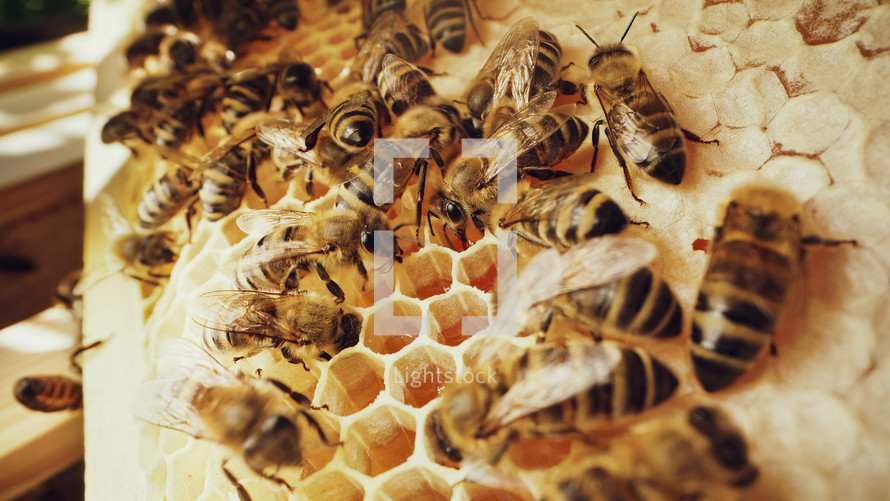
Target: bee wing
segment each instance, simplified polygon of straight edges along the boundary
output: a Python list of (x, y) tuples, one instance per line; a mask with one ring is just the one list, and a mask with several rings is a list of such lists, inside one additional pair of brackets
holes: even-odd
[(277, 209), (261, 209), (259, 210), (253, 210), (240, 215), (236, 221), (237, 226), (244, 232), (250, 235), (265, 235), (282, 226), (294, 226), (308, 224), (314, 217), (314, 213), (291, 210)]
[(359, 74), (364, 82), (376, 84), (376, 79), (381, 69), (383, 60), (387, 53), (386, 43), (393, 38), (399, 17), (395, 11), (389, 10), (379, 15), (370, 28), (366, 38), (354, 59), (350, 71)]
[(492, 99), (491, 109), (495, 108), (506, 95), (508, 88), (512, 90), (511, 94), (518, 108), (524, 107), (528, 102), (533, 72), (539, 48), (540, 39), (538, 22), (533, 17), (527, 17), (514, 24), (495, 49), (494, 54), (499, 54), (497, 64), (497, 75), (495, 81), (495, 89)]
[(614, 369), (620, 361), (620, 351), (608, 349), (609, 345), (584, 342), (587, 346), (581, 349), (571, 351), (574, 356), (544, 364), (536, 370), (528, 371), (522, 379), (513, 384), (502, 397), (489, 411), (483, 423), (483, 430), (492, 430), (510, 423), (516, 420), (565, 401), (597, 385), (609, 382)]
[(100, 212), (102, 229), (107, 235), (118, 236), (130, 234), (135, 231), (131, 223), (124, 215), (119, 206), (111, 196), (106, 193), (100, 193), (96, 197), (94, 202)]
[(161, 426), (181, 431), (198, 438), (207, 438), (207, 426), (192, 403), (196, 393), (204, 388), (237, 386), (245, 384), (242, 380), (228, 371), (206, 351), (194, 343), (184, 339), (172, 339), (164, 342), (161, 347), (159, 360), (158, 373), (164, 375), (159, 379), (142, 384), (137, 393), (138, 397), (131, 407), (133, 414), (140, 419)]
[(301, 337), (294, 334), (294, 328), (282, 322), (277, 313), (279, 305), (299, 307), (298, 296), (293, 294), (282, 294), (252, 291), (213, 291), (200, 295), (190, 304), (189, 313), (193, 320), (203, 327), (224, 332), (234, 332), (290, 341), (299, 342)]
[(243, 269), (250, 269), (267, 265), (270, 263), (291, 260), (295, 260), (308, 255), (319, 254), (323, 254), (325, 248), (324, 244), (316, 240), (311, 235), (299, 240), (287, 241), (276, 241), (266, 242), (261, 246), (256, 246), (247, 251), (239, 260), (237, 264), (238, 268)]
[(550, 180), (534, 186), (527, 190), (516, 203), (504, 215), (503, 223), (508, 227), (520, 221), (537, 221), (551, 213), (559, 206), (573, 206), (581, 191), (579, 187), (591, 183), (593, 174), (584, 174)]
[(638, 113), (635, 109), (657, 109), (670, 110), (669, 106), (660, 94), (653, 90), (645, 75), (641, 72), (636, 85), (649, 87), (650, 92), (638, 92), (634, 108), (630, 108), (621, 97), (604, 87), (596, 87), (596, 93), (603, 107), (611, 131), (615, 137), (617, 145), (624, 157), (629, 161), (639, 165), (647, 163), (662, 153), (673, 148), (675, 144), (659, 147), (650, 141), (662, 127), (649, 120), (645, 115)]
[(564, 293), (603, 285), (630, 275), (650, 264), (657, 255), (657, 247), (647, 240), (616, 235), (604, 235), (575, 246), (567, 250), (561, 258), (564, 262), (560, 293)]
[(303, 134), (306, 127), (292, 120), (283, 119), (272, 121), (259, 124), (256, 128), (256, 136), (265, 143), (273, 147), (293, 153), (302, 153), (309, 149), (306, 144)]
[[(416, 79), (419, 81), (425, 81), (427, 86), (431, 88), (432, 84), (426, 74), (415, 65), (392, 53), (389, 53), (384, 56), (382, 69), (394, 64), (403, 63), (412, 69), (399, 74), (396, 80), (391, 82), (386, 86), (392, 89), (401, 89), (405, 96), (408, 103), (415, 104), (421, 101), (423, 97), (418, 92), (424, 89), (425, 85), (409, 84), (411, 79)], [(393, 73), (381, 70), (377, 80), (379, 88), (383, 89), (384, 85), (380, 85)]]
[[(547, 112), (557, 96), (555, 91), (549, 92), (540, 94), (531, 100), (528, 105), (520, 109), (493, 132), (490, 139), (499, 139), (515, 141), (515, 148), (499, 148), (492, 161), (487, 164), (484, 176), (485, 182), (490, 182), (503, 172), (512, 161), (544, 141), (560, 129), (572, 116), (561, 112), (551, 114), (553, 119), (532, 128), (527, 120)], [(528, 134), (529, 130), (534, 134)]]

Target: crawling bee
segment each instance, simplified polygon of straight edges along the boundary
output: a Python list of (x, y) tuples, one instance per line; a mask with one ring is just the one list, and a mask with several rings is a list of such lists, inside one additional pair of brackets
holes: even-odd
[(605, 420), (615, 420), (642, 412), (668, 399), (675, 391), (679, 381), (668, 368), (641, 349), (622, 348), (613, 343), (596, 343), (586, 340), (575, 340), (562, 343), (540, 343), (503, 362), (495, 373), (496, 383), (474, 382), (449, 385), (444, 391), (440, 407), (430, 417), (437, 445), (449, 460), (454, 462), (483, 460), (495, 465), (512, 442), (523, 434), (542, 435), (566, 434), (593, 430)]
[(758, 468), (749, 462), (747, 444), (741, 431), (717, 408), (698, 406), (675, 416), (636, 426), (628, 436), (614, 443), (606, 453), (584, 458), (558, 473), (546, 490), (544, 501), (569, 501), (583, 499), (641, 500), (684, 499), (733, 499), (738, 497), (739, 489), (750, 485), (758, 477)]
[(285, 358), (292, 363), (301, 363), (305, 360), (324, 355), (331, 356), (357, 343), (362, 323), (362, 316), (350, 308), (338, 306), (332, 298), (308, 291), (286, 294), (245, 291), (216, 291), (203, 294), (196, 299), (191, 309), (191, 317), (204, 328), (204, 344), (217, 353), (238, 354), (236, 360), (248, 357), (267, 349), (279, 349)]
[(145, 234), (136, 231), (110, 196), (101, 195), (96, 199), (102, 218), (102, 225), (105, 233), (113, 238), (112, 252), (117, 262), (102, 273), (95, 270), (90, 271), (91, 276), (76, 287), (75, 291), (82, 290), (85, 285), (110, 272), (121, 271), (136, 279), (156, 286), (160, 280), (168, 277), (177, 258), (181, 246), (175, 233), (167, 231), (155, 231)]
[(235, 273), (235, 284), (239, 289), (272, 292), (296, 291), (299, 287), (300, 275), (313, 269), (340, 304), (346, 297), (342, 289), (330, 276), (327, 269), (354, 266), (365, 282), (368, 275), (364, 262), (374, 254), (374, 231), (390, 229), (384, 213), (377, 211), (360, 212), (336, 207), (327, 211), (316, 213), (282, 210), (263, 210), (253, 211), (240, 215), (237, 222), (242, 231), (254, 235), (265, 235), (239, 260)]
[(62, 306), (71, 313), (74, 318), (78, 320), (82, 319), (83, 302), (79, 284), (83, 277), (83, 269), (77, 269), (66, 274), (57, 286), (53, 300), (54, 304)]
[(458, 53), (462, 51), (464, 46), (468, 22), (473, 29), (478, 39), (482, 40), (473, 20), (469, 5), (471, 2), (476, 11), (477, 15), (483, 19), (475, 0), (426, 0), (423, 6), (425, 23), (430, 36), (433, 49), (437, 43), (452, 53)]
[[(607, 124), (605, 132), (611, 148), (622, 167), (628, 187), (635, 200), (644, 203), (634, 191), (627, 163), (633, 163), (649, 175), (661, 181), (675, 185), (681, 182), (685, 170), (686, 158), (683, 134), (693, 140), (700, 141), (697, 137), (679, 127), (672, 109), (664, 96), (653, 88), (642, 68), (642, 64), (635, 50), (622, 43), (639, 12), (635, 14), (618, 43), (600, 46), (579, 26), (578, 27), (596, 47), (588, 63), (593, 83), (593, 93), (601, 104)], [(595, 124), (592, 137), (595, 149), (591, 166), (595, 165), (601, 120)]]
[(781, 188), (753, 185), (737, 189), (731, 196), (726, 208), (723, 225), (716, 230), (711, 247), (709, 264), (701, 285), (693, 316), (691, 355), (697, 378), (705, 389), (711, 392), (726, 388), (752, 365), (754, 360), (772, 340), (777, 322), (783, 310), (790, 286), (800, 273), (804, 244), (818, 243), (829, 245), (853, 243), (802, 236), (800, 223), (801, 205), (795, 198)]
[[(530, 188), (521, 196), (516, 204), (508, 208), (503, 216), (490, 218), (490, 226), (496, 222), (499, 229), (511, 229), (526, 240), (541, 247), (551, 247), (563, 250), (581, 242), (607, 234), (616, 234), (628, 226), (628, 219), (618, 205), (609, 197), (592, 186), (590, 174), (547, 181)], [(495, 227), (489, 227), (489, 231), (495, 232)]]
[[(282, 384), (271, 380), (260, 380), (229, 372), (207, 352), (192, 342), (182, 339), (166, 341), (161, 348), (160, 369), (161, 379), (144, 383), (139, 390), (139, 399), (134, 403), (133, 412), (138, 418), (154, 424), (213, 441), (226, 447), (232, 455), (240, 456), (256, 473), (290, 488), (284, 480), (275, 476), (280, 468), (301, 466), (306, 449), (335, 446), (322, 429), (307, 397), (291, 391)], [(251, 499), (246, 490), (223, 465), (227, 477), (237, 488), (240, 499)]]
[(204, 218), (209, 221), (217, 221), (239, 208), (249, 183), (260, 197), (264, 197), (264, 193), (257, 183), (256, 176), (257, 153), (251, 149), (243, 146), (239, 146), (234, 148), (218, 162), (203, 172), (199, 197), (202, 203), (202, 210)]
[(520, 315), (519, 326), (521, 332), (548, 331), (554, 311), (597, 334), (604, 333), (609, 336), (640, 335), (661, 338), (679, 335), (682, 331), (683, 317), (679, 302), (670, 288), (649, 265), (657, 253), (655, 246), (646, 240), (613, 235), (606, 235), (579, 243), (561, 253), (553, 248), (540, 252), (525, 265), (516, 282), (517, 291), (505, 291), (509, 298), (516, 294), (515, 312), (505, 312), (505, 315)]
[(388, 11), (392, 11), (401, 15), (404, 11), (406, 7), (406, 0), (362, 0), (363, 8), (362, 12), (363, 16), (363, 25), (366, 29), (371, 27), (378, 17)]
[(588, 125), (566, 111), (547, 111), (555, 98), (555, 92), (551, 91), (536, 97), (499, 126), (487, 139), (509, 141), (515, 148), (499, 147), (493, 155), (486, 153), (485, 146), (478, 151), (465, 152), (446, 167), (443, 186), (432, 194), (428, 215), (442, 219), (447, 228), (456, 233), (463, 243), (467, 241), (465, 235), (470, 223), (480, 230), (497, 227), (497, 220), (492, 220), (498, 201), (498, 176), (510, 174), (507, 170), (510, 165), (516, 165), (519, 176), (529, 176), (544, 180), (563, 176), (568, 174), (550, 169), (575, 152), (588, 132)]
[(42, 412), (53, 412), (79, 409), (82, 405), (82, 384), (65, 376), (55, 375), (45, 375), (43, 376), (30, 376), (19, 379), (14, 385), (14, 395), (17, 401), (30, 410)]
[(195, 199), (201, 186), (200, 181), (193, 176), (193, 169), (183, 165), (176, 165), (152, 183), (140, 201), (137, 207), (137, 215), (140, 226), (145, 229), (153, 229), (162, 225), (171, 219), (187, 205)]

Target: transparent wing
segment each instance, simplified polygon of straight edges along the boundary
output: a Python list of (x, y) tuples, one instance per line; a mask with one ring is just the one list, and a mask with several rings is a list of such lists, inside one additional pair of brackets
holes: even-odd
[(265, 266), (273, 263), (296, 260), (309, 255), (324, 253), (325, 245), (317, 240), (311, 235), (304, 235), (301, 239), (288, 241), (280, 240), (267, 240), (263, 244), (252, 247), (240, 258), (237, 265), (239, 269), (248, 269)]
[(259, 124), (256, 129), (256, 136), (265, 143), (273, 147), (292, 153), (302, 153), (309, 149), (306, 144), (303, 134), (305, 126), (292, 120), (283, 119), (273, 121)]
[(243, 380), (228, 371), (206, 351), (194, 343), (184, 339), (172, 339), (164, 342), (161, 347), (158, 368), (161, 378), (141, 385), (137, 393), (138, 397), (131, 407), (132, 412), (140, 419), (161, 426), (181, 431), (198, 438), (206, 438), (207, 427), (193, 403), (196, 393), (205, 388), (238, 386), (244, 384)]
[(638, 92), (634, 103), (635, 109), (628, 106), (623, 98), (603, 87), (596, 87), (596, 94), (602, 104), (610, 130), (614, 134), (618, 148), (627, 160), (638, 165), (647, 163), (663, 152), (670, 149), (674, 146), (661, 150), (649, 139), (655, 137), (660, 127), (651, 121), (644, 115), (635, 110), (644, 109), (648, 110), (656, 116), (663, 116), (662, 113), (652, 112), (656, 110), (670, 111), (670, 108), (660, 95), (651, 87), (645, 74), (641, 73), (636, 85), (648, 88), (648, 92)]
[(236, 291), (214, 291), (203, 294), (194, 299), (190, 305), (189, 313), (193, 320), (203, 327), (219, 331), (241, 333), (290, 341), (299, 342), (300, 338), (293, 327), (283, 322), (277, 313), (287, 307), (300, 308), (301, 295), (234, 290)]
[(592, 183), (594, 174), (584, 174), (550, 180), (534, 186), (524, 193), (514, 206), (505, 214), (503, 222), (506, 228), (520, 221), (538, 221), (552, 213), (559, 207), (570, 207), (577, 204), (578, 197), (586, 192), (581, 187)]
[(132, 234), (135, 230), (130, 222), (124, 215), (121, 209), (112, 197), (106, 193), (100, 193), (95, 199), (95, 203), (100, 213), (102, 229), (106, 235), (115, 236), (119, 236)]
[[(426, 88), (432, 88), (432, 84), (426, 74), (415, 65), (394, 54), (390, 53), (385, 55), (381, 71), (378, 77), (378, 88), (398, 89), (400, 94), (405, 96), (407, 102), (413, 105), (421, 101), (427, 95), (421, 95), (420, 91)], [(407, 65), (406, 71), (397, 74), (393, 71), (386, 69), (389, 67), (398, 64)], [(418, 83), (425, 82), (425, 86)]]
[(630, 275), (651, 263), (657, 255), (657, 247), (647, 240), (613, 235), (604, 235), (576, 245), (561, 253), (555, 249), (548, 249), (539, 253), (529, 261), (520, 273), (517, 282), (517, 291), (523, 291), (518, 295), (517, 308), (520, 313), (531, 309), (534, 305), (548, 301), (560, 295), (575, 291), (601, 286)]
[[(512, 385), (502, 397), (490, 410), (484, 421), (483, 430), (493, 430), (508, 424), (516, 420), (565, 401), (597, 385), (609, 382), (614, 369), (620, 361), (620, 351), (606, 343), (595, 344), (591, 342), (569, 341), (569, 357), (561, 360), (555, 360), (525, 374), (523, 378)], [(545, 345), (538, 345), (529, 349), (537, 349)]]
[(244, 232), (250, 235), (266, 235), (278, 228), (284, 226), (291, 226), (304, 225), (310, 223), (315, 218), (315, 213), (281, 209), (262, 209), (258, 210), (253, 210), (240, 215), (236, 221), (237, 226)]
[(367, 36), (352, 63), (351, 72), (360, 75), (364, 82), (376, 84), (376, 79), (381, 69), (383, 60), (387, 53), (386, 45), (393, 37), (400, 17), (395, 11), (389, 10), (380, 14), (369, 29)]
[(540, 39), (538, 22), (533, 17), (527, 17), (514, 24), (503, 38), (492, 54), (499, 53), (499, 59), (497, 63), (497, 75), (495, 81), (495, 89), (492, 100), (492, 109), (496, 108), (505, 97), (509, 89), (517, 108), (521, 108), (528, 104), (532, 77), (539, 48)]

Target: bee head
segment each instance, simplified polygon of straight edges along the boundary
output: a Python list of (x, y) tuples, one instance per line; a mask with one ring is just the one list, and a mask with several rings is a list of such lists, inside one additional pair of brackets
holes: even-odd
[(137, 234), (130, 234), (119, 237), (114, 245), (114, 254), (122, 261), (126, 263), (132, 263), (136, 261), (141, 249), (144, 237)]
[(485, 80), (472, 87), (467, 94), (466, 101), (470, 114), (473, 118), (481, 119), (483, 115), (491, 103), (494, 93), (494, 89), (492, 85)]
[(430, 200), (430, 212), (438, 218), (443, 220), (446, 226), (460, 235), (465, 232), (467, 225), (468, 217), (465, 210), (460, 203), (446, 195), (443, 189), (434, 193)]
[(460, 433), (464, 435), (475, 435), (480, 430), (491, 405), (492, 390), (487, 386), (476, 382), (451, 385), (444, 394), (442, 409), (445, 428), (453, 433)]
[(619, 87), (636, 78), (642, 69), (640, 60), (633, 49), (623, 44), (619, 44), (598, 46), (589, 60), (588, 67), (595, 83), (607, 88)]

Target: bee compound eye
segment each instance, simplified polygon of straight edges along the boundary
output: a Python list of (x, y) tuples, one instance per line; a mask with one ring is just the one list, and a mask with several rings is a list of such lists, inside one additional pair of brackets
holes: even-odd
[(452, 201), (448, 201), (450, 202), (446, 202), (445, 211), (446, 215), (451, 222), (458, 223), (463, 221), (464, 217), (463, 213), (458, 204)]
[(369, 231), (363, 231), (361, 237), (361, 241), (362, 247), (366, 249), (369, 253), (374, 253), (374, 236), (373, 232)]

